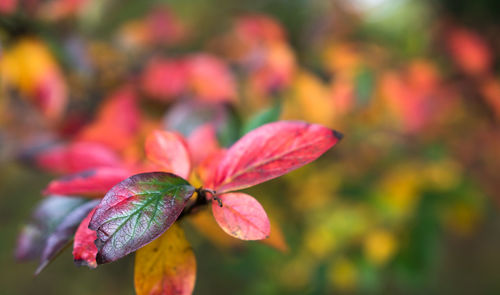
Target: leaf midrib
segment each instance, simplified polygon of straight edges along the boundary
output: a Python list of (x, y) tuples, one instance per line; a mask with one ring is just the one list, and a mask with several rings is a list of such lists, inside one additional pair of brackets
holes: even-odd
[(227, 178), (224, 182), (219, 185), (219, 187), (223, 187), (225, 185), (232, 182), (239, 177), (255, 168), (269, 163), (277, 160), (280, 158), (282, 158), (287, 155), (301, 149), (311, 146), (320, 141), (321, 140), (319, 140), (314, 141), (314, 142), (299, 146), (291, 150), (275, 156), (259, 162), (254, 163), (256, 164), (251, 165), (244, 169), (234, 174), (229, 178)]

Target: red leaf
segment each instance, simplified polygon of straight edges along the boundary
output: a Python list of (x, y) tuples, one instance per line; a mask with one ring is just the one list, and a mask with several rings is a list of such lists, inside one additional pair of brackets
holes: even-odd
[(204, 124), (196, 129), (191, 133), (187, 139), (190, 153), (192, 158), (193, 163), (195, 166), (200, 163), (212, 154), (216, 152), (220, 149), (217, 139), (215, 127), (211, 124)]
[(452, 57), (461, 69), (469, 75), (476, 76), (487, 73), (490, 70), (492, 62), (492, 52), (488, 45), (479, 33), (464, 28), (453, 28), (449, 33), (446, 40)]
[(187, 78), (184, 63), (175, 60), (153, 59), (147, 66), (142, 77), (142, 86), (145, 92), (153, 98), (160, 100), (168, 101), (181, 94), (186, 88), (186, 82)]
[(97, 143), (80, 142), (66, 145), (59, 145), (43, 151), (36, 156), (37, 164), (42, 168), (48, 171), (64, 174), (73, 173), (100, 167), (115, 167), (120, 165), (120, 161), (116, 153), (105, 146)]
[(187, 146), (183, 138), (175, 133), (166, 131), (156, 130), (146, 140), (145, 147), (146, 153), (149, 159), (159, 165), (167, 172), (171, 172), (184, 178), (188, 178), (191, 170), (191, 161)]
[(43, 193), (46, 195), (50, 194), (61, 195), (85, 195), (102, 197), (107, 192), (115, 185), (126, 178), (131, 174), (128, 170), (119, 168), (99, 168), (90, 170), (70, 175), (51, 181)]
[(267, 238), (270, 233), (270, 224), (265, 211), (258, 201), (249, 195), (242, 193), (229, 193), (218, 196), (221, 200), (223, 205), (221, 208), (217, 202), (212, 202), (212, 208), (215, 219), (219, 225), (225, 232), (234, 237), (244, 240), (261, 240)]
[(233, 145), (228, 151), (218, 166), (214, 182), (214, 187), (218, 193), (246, 188), (280, 176), (313, 161), (337, 143), (343, 136), (338, 132), (316, 124), (310, 124), (302, 122), (280, 121), (262, 126), (248, 133)]
[(128, 86), (124, 86), (112, 94), (110, 98), (106, 100), (99, 113), (96, 120), (90, 125), (82, 131), (78, 138), (83, 141), (88, 141), (101, 143), (110, 147), (115, 150), (120, 151), (129, 146), (134, 139), (140, 127), (141, 118), (139, 109), (136, 100), (136, 96), (133, 88)]
[(232, 101), (235, 99), (236, 89), (234, 78), (227, 64), (222, 60), (214, 56), (207, 54), (193, 54), (185, 59), (188, 74), (189, 84), (196, 97), (202, 100), (211, 102)]
[(85, 218), (80, 224), (75, 234), (73, 248), (73, 252), (74, 262), (79, 266), (85, 265), (91, 268), (96, 268), (97, 266), (96, 257), (98, 250), (94, 242), (97, 238), (96, 232), (88, 228), (91, 219), (96, 209), (94, 208)]

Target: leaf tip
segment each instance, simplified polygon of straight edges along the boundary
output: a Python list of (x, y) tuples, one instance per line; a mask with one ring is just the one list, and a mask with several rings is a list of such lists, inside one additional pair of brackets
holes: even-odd
[(45, 261), (41, 263), (37, 268), (34, 273), (34, 276), (38, 276), (45, 268), (49, 263), (49, 261)]
[(340, 132), (335, 130), (332, 130), (332, 132), (335, 138), (339, 141), (345, 136)]
[(95, 269), (98, 266), (96, 262), (90, 262), (90, 263), (84, 259), (74, 259), (74, 263), (79, 267), (86, 266), (91, 269)]

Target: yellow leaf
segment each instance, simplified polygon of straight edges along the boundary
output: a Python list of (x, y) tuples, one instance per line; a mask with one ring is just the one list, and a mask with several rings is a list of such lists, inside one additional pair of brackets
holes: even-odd
[(185, 295), (192, 294), (194, 287), (196, 272), (196, 263), (194, 254), (189, 243), (186, 239), (182, 229), (176, 222), (161, 236), (136, 252), (135, 263), (135, 287), (137, 295), (158, 295), (162, 294), (166, 295), (174, 294)]

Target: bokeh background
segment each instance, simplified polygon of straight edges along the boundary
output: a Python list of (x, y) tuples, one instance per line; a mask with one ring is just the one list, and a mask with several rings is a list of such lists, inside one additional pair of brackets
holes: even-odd
[[(104, 143), (116, 150), (125, 161), (135, 161), (141, 157), (144, 134), (155, 128), (173, 129), (188, 135), (205, 122), (215, 126), (221, 145), (227, 146), (260, 121), (292, 118), (322, 124), (345, 133), (344, 140), (317, 161), (288, 175), (248, 190), (267, 210), (275, 231), (283, 234), (268, 245), (255, 242), (244, 243), (223, 235), (206, 211), (182, 222), (195, 251), (198, 268), (195, 294), (500, 294), (500, 217), (498, 213), (500, 197), (500, 87), (499, 66), (500, 2), (491, 0), (265, 0), (243, 1), (221, 0), (122, 1), (114, 0), (0, 0), (0, 283), (3, 294), (133, 294), (133, 255), (95, 270), (74, 266), (70, 251), (66, 251), (39, 276), (33, 277), (37, 262), (18, 263), (14, 258), (17, 236), (41, 197), (41, 190), (58, 174), (36, 160), (36, 154), (52, 144), (88, 140)], [(99, 126), (129, 126), (123, 133), (113, 134)], [(138, 109), (113, 107), (114, 100), (132, 102)]]

